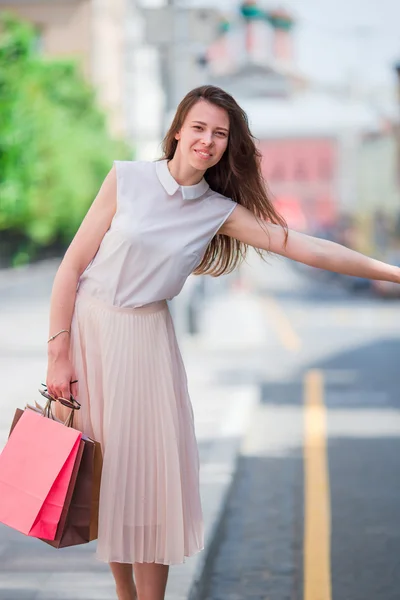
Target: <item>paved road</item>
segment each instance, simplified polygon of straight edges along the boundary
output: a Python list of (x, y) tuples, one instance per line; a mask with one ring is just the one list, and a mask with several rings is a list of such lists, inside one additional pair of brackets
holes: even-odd
[(237, 379), (239, 360), (243, 368), (239, 378), (258, 383), (261, 391), (261, 400), (255, 411), (243, 445), (236, 478), (210, 569), (204, 596), (207, 600), (366, 600), (398, 600), (400, 595), (400, 398), (398, 381), (400, 352), (400, 302), (385, 302), (364, 295), (350, 296), (340, 288), (300, 278), (286, 263), (265, 268), (256, 261), (247, 271), (247, 282), (258, 292), (254, 299), (254, 310), (265, 311), (265, 325), (254, 332), (258, 346), (240, 354), (225, 347), (224, 358), (220, 357), (220, 375), (224, 380)]

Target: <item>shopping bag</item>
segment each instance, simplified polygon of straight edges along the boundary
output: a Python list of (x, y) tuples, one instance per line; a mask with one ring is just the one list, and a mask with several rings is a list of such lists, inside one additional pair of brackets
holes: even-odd
[[(83, 434), (82, 441), (85, 446), (84, 452), (68, 513), (67, 521), (63, 532), (59, 531), (55, 541), (49, 543), (58, 548), (85, 543), (97, 539), (98, 533), (99, 501), (103, 460), (102, 451), (100, 443)], [(56, 415), (64, 419), (69, 412), (57, 405)], [(71, 411), (67, 420), (73, 427), (73, 417), (74, 411)], [(73, 407), (79, 409), (79, 403), (71, 397), (73, 401)], [(67, 403), (61, 401), (64, 407), (71, 408)], [(49, 399), (49, 395), (41, 391), (42, 395)], [(50, 409), (50, 417), (55, 417)]]
[[(102, 465), (102, 451), (99, 443), (82, 434), (81, 440), (82, 454), (80, 461), (76, 461), (74, 470), (67, 493), (66, 498), (54, 540), (42, 540), (56, 548), (62, 548), (87, 543), (96, 539), (98, 534), (98, 522), (99, 500)], [(47, 416), (61, 423), (47, 407), (41, 407), (37, 402), (34, 406), (27, 405), (26, 409), (34, 410), (43, 416)], [(10, 432), (11, 433), (23, 413), (22, 409), (17, 409), (13, 421)]]
[(98, 531), (98, 520), (100, 485), (101, 480), (102, 458), (101, 447), (99, 443), (83, 435), (82, 440), (84, 447), (82, 459), (79, 467), (78, 474), (64, 527), (58, 531), (55, 540), (46, 542), (55, 547), (60, 548), (83, 544), (97, 539)]
[(0, 456), (0, 522), (9, 526), (29, 536), (50, 540), (55, 538), (73, 473), (77, 473), (83, 450), (81, 443), (81, 432), (49, 418), (46, 418), (32, 410), (25, 410), (18, 420)]

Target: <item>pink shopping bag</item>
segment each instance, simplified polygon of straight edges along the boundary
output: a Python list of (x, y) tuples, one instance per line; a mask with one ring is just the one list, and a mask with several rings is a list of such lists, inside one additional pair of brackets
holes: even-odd
[(45, 539), (54, 540), (78, 452), (82, 433), (54, 420), (44, 417), (30, 410), (26, 410), (19, 420), (0, 455), (0, 522), (9, 526), (29, 536), (38, 537)]

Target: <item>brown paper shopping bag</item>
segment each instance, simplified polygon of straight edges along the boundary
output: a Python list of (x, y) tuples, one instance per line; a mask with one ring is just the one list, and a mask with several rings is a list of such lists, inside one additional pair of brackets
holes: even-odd
[(51, 541), (51, 545), (59, 548), (87, 543), (96, 539), (98, 534), (98, 520), (100, 485), (101, 481), (102, 459), (102, 454), (100, 444), (83, 435), (82, 440), (84, 445), (84, 449), (66, 521), (63, 531), (56, 538), (57, 545)]

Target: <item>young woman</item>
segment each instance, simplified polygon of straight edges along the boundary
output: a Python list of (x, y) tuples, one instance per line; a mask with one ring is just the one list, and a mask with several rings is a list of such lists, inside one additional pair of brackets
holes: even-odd
[(180, 563), (203, 548), (203, 526), (199, 490), (199, 462), (191, 404), (188, 396), (186, 376), (166, 301), (178, 294), (190, 273), (220, 275), (237, 268), (249, 245), (260, 251), (272, 252), (315, 267), (367, 278), (400, 282), (400, 270), (331, 242), (290, 231), (269, 200), (260, 171), (260, 157), (249, 129), (246, 115), (230, 95), (211, 85), (192, 90), (182, 101), (163, 145), (164, 159), (156, 162), (115, 162), (66, 253), (55, 278), (51, 300), (49, 353), (47, 387), (54, 397), (76, 396), (83, 406), (77, 413), (77, 427), (102, 443), (104, 463), (101, 489), (97, 557), (111, 564), (119, 600), (163, 600), (170, 565)]

